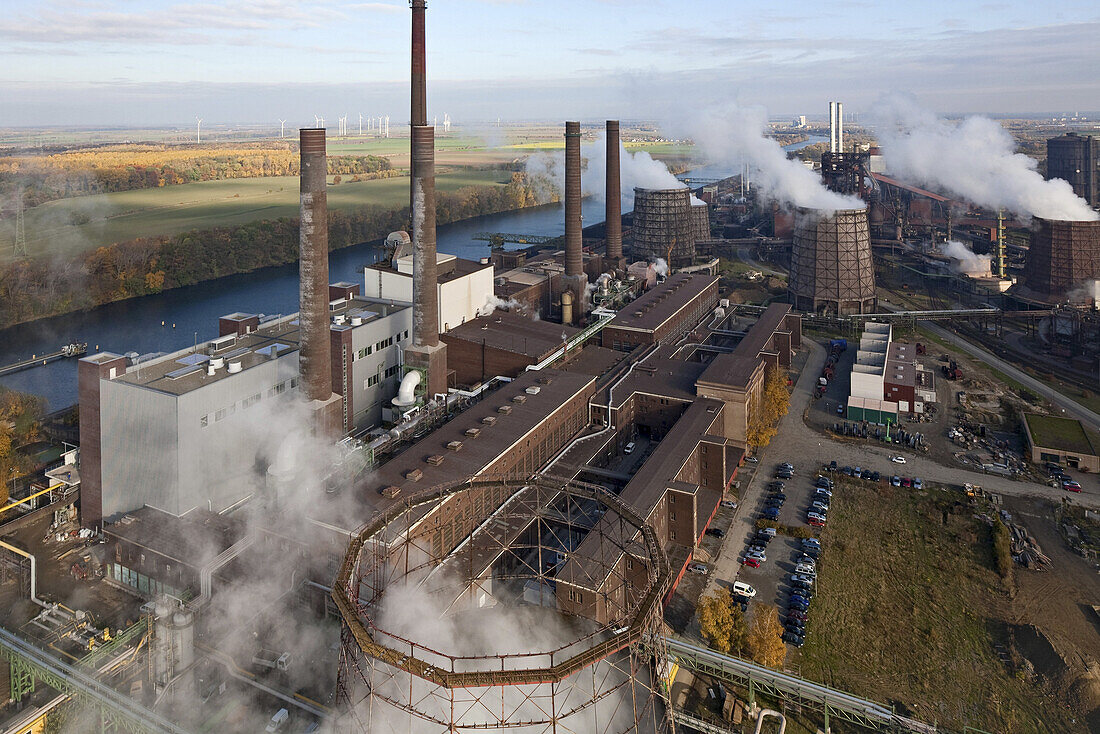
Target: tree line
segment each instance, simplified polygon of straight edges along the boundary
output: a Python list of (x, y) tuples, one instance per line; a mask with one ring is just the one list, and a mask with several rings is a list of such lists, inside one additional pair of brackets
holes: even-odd
[[(175, 235), (136, 239), (107, 246), (68, 258), (25, 260), (0, 264), (0, 328), (40, 318), (83, 309), (262, 268), (296, 262), (299, 248), (299, 219), (285, 218), (256, 221), (236, 226), (197, 230)], [(452, 193), (437, 193), (437, 219), (440, 224), (536, 205), (535, 197), (522, 174), (516, 172), (505, 186), (469, 186)], [(329, 245), (331, 250), (386, 237), (389, 232), (409, 228), (409, 207), (395, 210), (371, 204), (354, 209), (329, 211)]]
[[(274, 176), (297, 176), (300, 170), (300, 158), (296, 149), (288, 144), (284, 147), (197, 148), (134, 147), (71, 151), (41, 156), (14, 156), (0, 159), (0, 200), (8, 201), (21, 195), (25, 209), (61, 198), (153, 188), (205, 181)], [(355, 176), (362, 180), (400, 175), (387, 158), (369, 155), (355, 156), (329, 156), (327, 172), (331, 175)]]

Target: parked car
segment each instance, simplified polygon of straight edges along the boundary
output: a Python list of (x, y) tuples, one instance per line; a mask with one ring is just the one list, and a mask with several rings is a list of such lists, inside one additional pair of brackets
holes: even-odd
[(820, 556), (820, 549), (816, 548), (804, 548), (800, 557), (807, 557), (816, 562)]
[(823, 475), (818, 475), (815, 480), (815, 485), (820, 486), (831, 490), (834, 486), (834, 481), (830, 478)]
[(798, 573), (792, 573), (790, 579), (792, 583), (803, 583), (811, 586), (814, 582), (814, 578), (808, 574)]
[(789, 596), (789, 600), (802, 600), (806, 604), (807, 608), (811, 602), (812, 595), (812, 591), (805, 589), (793, 588)]
[(820, 541), (815, 538), (806, 538), (801, 540), (801, 545), (804, 549), (809, 548), (820, 549)]
[(1077, 481), (1069, 480), (1064, 480), (1062, 484), (1063, 489), (1067, 491), (1078, 492), (1078, 493), (1082, 491), (1082, 487)]
[(812, 567), (816, 567), (816, 557), (804, 552), (794, 558), (795, 565), (803, 564), (807, 564)]
[(845, 411), (844, 409), (844, 405), (840, 403), (837, 407), (836, 411), (837, 415), (843, 415)]
[(753, 464), (757, 464), (758, 462), (758, 458), (754, 456), (748, 456), (750, 457), (746, 457), (744, 461), (747, 463)]
[(905, 464), (906, 460), (904, 456), (896, 455), (891, 457), (891, 462), (898, 464)]
[(810, 604), (809, 600), (803, 597), (793, 596), (788, 599), (788, 610), (794, 610), (802, 612), (808, 612)]
[(823, 515), (828, 512), (830, 506), (827, 500), (816, 499), (818, 500), (813, 501), (811, 505), (812, 509)]
[(777, 466), (782, 470), (788, 470), (793, 471), (794, 465), (789, 462), (782, 462)]
[(901, 478), (897, 475), (893, 475), (890, 481), (891, 485), (895, 487), (900, 487), (902, 482)]
[(770, 538), (774, 538), (777, 532), (775, 528), (767, 527), (758, 529), (757, 534), (763, 536), (767, 536)]
[(856, 478), (862, 478), (863, 473), (863, 469), (858, 466), (853, 469), (852, 476)]
[(815, 520), (826, 521), (826, 516), (818, 512), (811, 511), (807, 513), (807, 520)]
[(788, 620), (792, 619), (804, 622), (808, 622), (808, 616), (807, 612), (799, 610), (788, 610), (787, 615)]
[(837, 461), (833, 460), (825, 467), (826, 471), (832, 472), (836, 472), (838, 470), (838, 466)]
[(833, 491), (828, 489), (820, 488), (820, 487), (815, 489), (815, 496), (821, 497), (832, 498), (833, 496)]
[(790, 480), (793, 476), (793, 472), (787, 471), (780, 471), (775, 474), (776, 479), (781, 480)]
[(690, 572), (700, 574), (707, 574), (709, 570), (706, 564), (698, 562), (694, 562), (688, 565), (688, 569)]
[(736, 509), (738, 505), (736, 501), (730, 500), (722, 500), (720, 504), (723, 507), (731, 509)]
[(848, 476), (853, 476), (854, 471), (852, 467), (848, 466), (844, 466), (841, 470), (841, 472)]
[(286, 723), (289, 717), (289, 713), (287, 709), (281, 707), (271, 718), (265, 729), (266, 733), (271, 734), (280, 731)]
[(748, 567), (755, 568), (759, 568), (762, 562), (760, 558), (751, 556), (747, 556), (743, 561), (743, 565)]
[(735, 581), (732, 586), (733, 593), (737, 594), (739, 596), (750, 598), (755, 597), (757, 592), (755, 588), (749, 584), (739, 581)]
[(817, 518), (809, 518), (806, 523), (812, 527), (820, 528), (826, 526), (826, 520)]
[(907, 488), (912, 487), (912, 479), (908, 477), (902, 477), (901, 482), (901, 486)]
[(786, 486), (785, 482), (781, 481), (771, 481), (767, 486), (768, 490), (778, 491), (782, 491)]
[(785, 498), (781, 496), (769, 496), (765, 501), (765, 507), (772, 507), (777, 508), (782, 507), (785, 501)]
[(762, 516), (766, 519), (777, 520), (779, 515), (779, 509), (775, 507), (767, 507), (762, 511)]
[(881, 474), (877, 471), (873, 471), (870, 476), (870, 480), (877, 483), (881, 480)]
[(766, 552), (759, 550), (751, 549), (745, 553), (745, 558), (753, 557), (758, 559), (763, 562), (766, 562)]
[(804, 575), (812, 577), (816, 576), (816, 566), (812, 563), (800, 563), (795, 566), (795, 574)]
[(624, 450), (624, 454), (632, 454), (636, 446), (635, 442), (630, 442), (626, 444)]
[(708, 528), (704, 533), (713, 537), (721, 538), (725, 536), (725, 531), (719, 528)]
[(789, 631), (786, 631), (782, 636), (783, 641), (797, 648), (801, 648), (805, 643), (805, 637)]
[(912, 488), (919, 490), (923, 488), (923, 482), (921, 478), (913, 478), (912, 483)]

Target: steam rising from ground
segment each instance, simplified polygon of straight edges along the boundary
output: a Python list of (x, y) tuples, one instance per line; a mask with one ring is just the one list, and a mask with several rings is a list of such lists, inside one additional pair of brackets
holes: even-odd
[[(655, 189), (669, 189), (686, 188), (686, 184), (678, 180), (663, 162), (655, 159), (646, 151), (628, 152), (620, 140), (620, 173), (622, 206), (627, 212), (633, 208), (634, 188)], [(604, 200), (606, 193), (606, 134), (601, 132), (596, 141), (582, 144), (581, 148), (582, 168), (582, 194)], [(560, 196), (564, 191), (565, 178), (564, 163), (564, 150), (551, 153), (541, 153), (530, 156), (525, 164), (528, 177), (542, 183), (551, 191)]]
[(1036, 160), (1015, 151), (1015, 144), (1010, 134), (995, 121), (982, 117), (969, 117), (958, 123), (949, 122), (920, 107), (910, 97), (891, 95), (876, 105), (877, 133), (890, 172), (921, 185), (934, 186), (977, 205), (994, 209), (1005, 208), (1019, 215), (1059, 220), (1095, 220), (1100, 217), (1084, 200), (1074, 194), (1071, 185), (1060, 179), (1046, 180), (1036, 171)]
[(739, 170), (742, 162), (757, 170), (753, 180), (766, 197), (784, 206), (806, 207), (830, 212), (846, 209), (863, 209), (866, 204), (856, 197), (841, 195), (825, 188), (820, 177), (797, 160), (790, 159), (778, 142), (764, 136), (767, 125), (767, 113), (763, 107), (742, 107), (735, 104), (704, 111), (679, 124), (701, 149), (709, 163)]
[(971, 250), (962, 242), (951, 240), (944, 243), (941, 248), (944, 255), (957, 261), (953, 268), (956, 272), (970, 274), (990, 274), (991, 255), (978, 255)]

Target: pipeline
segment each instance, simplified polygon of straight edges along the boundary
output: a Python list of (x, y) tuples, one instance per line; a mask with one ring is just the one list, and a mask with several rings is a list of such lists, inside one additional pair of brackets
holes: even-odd
[(39, 599), (36, 595), (37, 588), (36, 581), (37, 573), (35, 556), (26, 551), (20, 549), (3, 541), (0, 541), (0, 546), (30, 560), (30, 598), (32, 602), (46, 609), (51, 609), (57, 607)]

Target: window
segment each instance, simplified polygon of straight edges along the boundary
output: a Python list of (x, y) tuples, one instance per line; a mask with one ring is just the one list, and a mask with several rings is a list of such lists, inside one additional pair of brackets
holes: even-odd
[(373, 375), (368, 378), (366, 382), (366, 387), (369, 388), (374, 386), (378, 384), (379, 380), (379, 375)]
[(675, 530), (671, 530), (669, 534), (670, 540), (676, 540), (676, 534)]
[(215, 413), (215, 421), (220, 421), (225, 418), (227, 413), (227, 409), (223, 409), (219, 410)]
[(282, 394), (286, 389), (286, 381), (275, 385), (272, 389), (272, 394), (277, 395)]
[(209, 420), (208, 419), (208, 415), (204, 415), (200, 417), (200, 427), (207, 427), (208, 425)]
[(291, 378), (290, 383), (290, 388), (293, 389), (297, 388), (299, 380), (299, 378)]
[(410, 331), (406, 330), (404, 332), (404, 338), (407, 339), (409, 338), (409, 332)]
[(257, 393), (249, 397), (242, 401), (242, 409), (247, 409), (259, 402), (261, 399), (261, 394)]
[(670, 521), (674, 522), (676, 519), (676, 517), (675, 512), (670, 512)]

